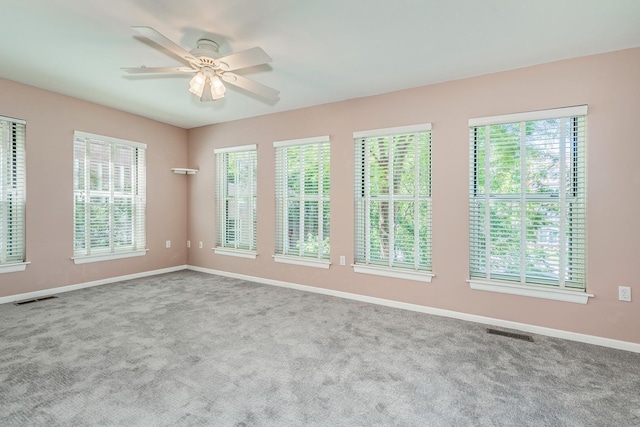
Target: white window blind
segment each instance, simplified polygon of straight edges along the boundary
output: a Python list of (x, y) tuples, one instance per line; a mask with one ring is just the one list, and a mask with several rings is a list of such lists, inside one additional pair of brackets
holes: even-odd
[(470, 120), (470, 278), (506, 281), (521, 284), (549, 285), (560, 288), (586, 289), (586, 106), (490, 118)]
[(276, 255), (323, 260), (328, 260), (330, 256), (330, 141), (328, 136), (288, 141), (279, 141), (274, 143), (276, 154)]
[(424, 125), (355, 133), (355, 264), (360, 265), (427, 272), (431, 272), (431, 125)]
[(216, 190), (217, 208), (217, 226), (216, 247), (221, 248), (256, 252), (256, 212), (257, 180), (257, 151), (255, 145), (245, 146), (214, 150), (217, 160), (217, 186)]
[(25, 130), (25, 121), (0, 117), (0, 260), (0, 264), (22, 263), (25, 259)]
[(74, 137), (74, 257), (77, 258), (145, 251), (146, 168), (145, 157), (146, 145), (134, 142), (80, 132), (75, 132)]

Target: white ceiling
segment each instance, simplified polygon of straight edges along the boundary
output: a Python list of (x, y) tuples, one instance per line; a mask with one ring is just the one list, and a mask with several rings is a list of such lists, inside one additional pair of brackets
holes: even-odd
[[(640, 0), (163, 0), (0, 0), (0, 76), (5, 78), (187, 128), (211, 124), (446, 81), (562, 59), (640, 46)], [(247, 69), (238, 73), (281, 91), (279, 101), (270, 103), (232, 87), (222, 101), (203, 103), (188, 92), (189, 75), (133, 76), (121, 72), (120, 67), (184, 65), (136, 37), (130, 26), (151, 26), (189, 51), (203, 35), (218, 41), (223, 55), (260, 45), (274, 60), (270, 65)]]

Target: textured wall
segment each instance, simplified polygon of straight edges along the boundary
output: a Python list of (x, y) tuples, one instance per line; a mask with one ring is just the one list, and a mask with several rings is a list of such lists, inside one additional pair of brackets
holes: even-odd
[[(0, 79), (0, 115), (26, 120), (27, 212), (27, 261), (31, 262), (24, 272), (0, 274), (0, 297), (186, 264), (187, 177), (170, 172), (170, 167), (185, 167), (187, 160), (187, 131), (173, 126), (6, 80)], [(147, 256), (79, 265), (75, 265), (71, 259), (73, 251), (73, 134), (75, 130), (147, 143)], [(165, 240), (171, 239), (173, 244), (171, 249), (165, 249)]]
[[(199, 167), (199, 174), (190, 178), (188, 236), (194, 244), (188, 251), (188, 262), (192, 265), (372, 296), (610, 338), (640, 343), (640, 283), (636, 269), (640, 256), (640, 169), (637, 165), (640, 158), (639, 126), (640, 108), (640, 48), (564, 61), (396, 92), (189, 130), (189, 167)], [(570, 106), (588, 103), (588, 292), (596, 295), (584, 305), (471, 290), (466, 282), (468, 276), (468, 118)], [(339, 266), (339, 255), (347, 255), (347, 265), (353, 261), (353, 131), (424, 123), (433, 123), (433, 271), (437, 277), (429, 284), (353, 273), (351, 266)], [(327, 270), (275, 263), (272, 258), (274, 245), (274, 140), (331, 135), (331, 268)], [(212, 252), (215, 236), (214, 183), (215, 169), (213, 148), (258, 143), (258, 256), (256, 260), (217, 256)], [(623, 284), (633, 287), (635, 302), (617, 302), (617, 286)], [(204, 249), (198, 249), (197, 241), (203, 241)]]

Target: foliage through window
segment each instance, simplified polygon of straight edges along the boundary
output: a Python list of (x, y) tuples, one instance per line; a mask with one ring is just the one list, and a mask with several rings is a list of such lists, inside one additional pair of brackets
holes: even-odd
[(431, 126), (426, 124), (408, 127), (358, 133), (354, 134), (355, 144), (355, 264), (427, 272), (431, 272)]
[(276, 255), (323, 260), (328, 260), (330, 255), (330, 144), (328, 136), (286, 141), (281, 141), (274, 143), (276, 150)]
[(585, 250), (586, 189), (585, 184), (586, 106), (499, 117), (470, 120), (471, 172), (470, 183), (470, 275), (472, 279), (500, 280), (522, 284), (550, 285), (565, 288), (584, 289), (586, 285)]
[(84, 257), (131, 252), (146, 251), (145, 220), (146, 187), (145, 156), (146, 145), (139, 143), (75, 131), (74, 147), (74, 257)]
[(16, 263), (22, 263), (25, 259), (25, 121), (0, 117), (0, 265)]
[(255, 145), (215, 149), (218, 176), (216, 197), (217, 201), (217, 227), (216, 248), (220, 248), (256, 252), (256, 219), (257, 153)]

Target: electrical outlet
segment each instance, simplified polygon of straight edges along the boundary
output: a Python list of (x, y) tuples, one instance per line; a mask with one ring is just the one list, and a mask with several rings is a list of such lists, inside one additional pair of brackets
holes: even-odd
[(171, 248), (171, 242), (170, 240), (166, 240), (165, 245), (165, 246), (167, 249)]
[(619, 286), (619, 300), (622, 301), (631, 302), (631, 287), (625, 286)]
[(340, 256), (340, 265), (342, 266), (346, 265), (346, 257), (344, 256)]
[(186, 246), (188, 247), (186, 248), (190, 248), (191, 247), (191, 243), (190, 240), (187, 240)]
[(199, 241), (199, 248), (202, 249), (203, 247), (203, 242), (201, 241)]

